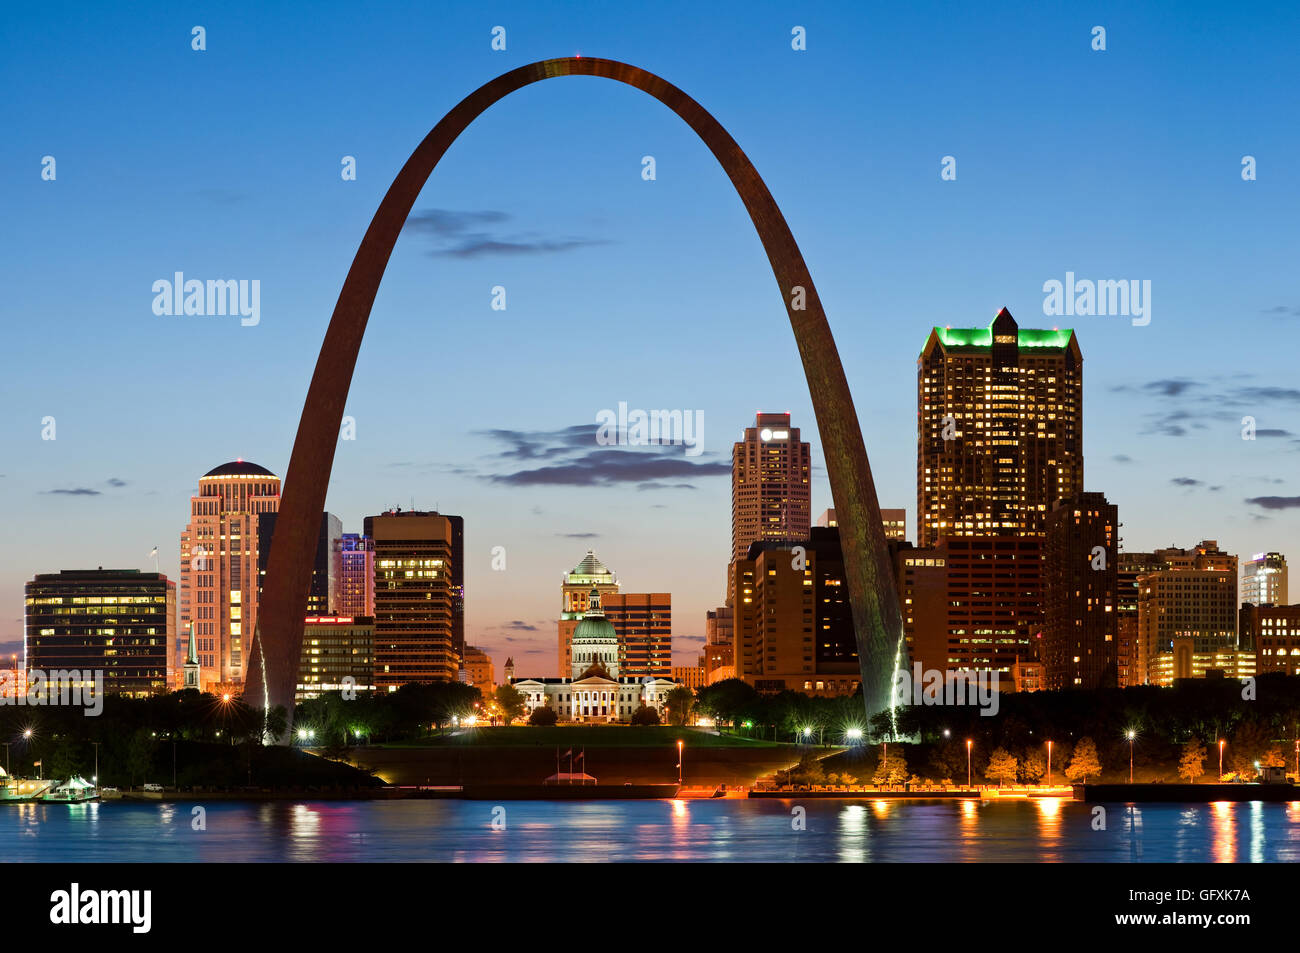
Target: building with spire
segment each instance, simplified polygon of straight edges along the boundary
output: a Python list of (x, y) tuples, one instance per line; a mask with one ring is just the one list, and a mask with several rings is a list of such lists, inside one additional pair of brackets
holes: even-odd
[(572, 674), (574, 634), (591, 605), (592, 592), (598, 595), (606, 619), (618, 636), (618, 664), (621, 674), (635, 676), (669, 677), (671, 673), (671, 594), (666, 592), (648, 593), (622, 593), (617, 577), (596, 556), (592, 550), (588, 550), (583, 559), (562, 580), (562, 610), (558, 625), (558, 670), (559, 675)]
[(197, 656), (197, 650), (194, 632), (194, 624), (192, 621), (188, 627), (188, 650), (182, 672), (182, 689), (200, 690), (200, 667)]

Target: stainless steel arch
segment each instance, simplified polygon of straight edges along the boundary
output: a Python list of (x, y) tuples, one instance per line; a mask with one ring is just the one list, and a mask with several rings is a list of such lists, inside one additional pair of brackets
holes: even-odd
[(616, 80), (650, 94), (681, 116), (715, 155), (744, 203), (762, 241), (788, 313), (809, 386), (839, 522), (867, 715), (889, 708), (892, 672), (899, 661), (906, 666), (901, 617), (873, 479), (851, 395), (819, 297), (800, 251), (781, 212), (748, 158), (716, 119), (677, 87), (642, 69), (612, 60), (573, 57), (541, 61), (507, 72), (470, 93), (435, 126), (399, 172), (366, 231), (333, 312), (306, 399), (285, 481), (245, 684), (247, 700), (268, 707), (283, 705), (291, 718), (313, 556), (347, 394), (369, 315), (391, 252), (418, 195), (446, 150), (475, 118), (507, 94), (541, 80), (565, 76), (595, 76)]

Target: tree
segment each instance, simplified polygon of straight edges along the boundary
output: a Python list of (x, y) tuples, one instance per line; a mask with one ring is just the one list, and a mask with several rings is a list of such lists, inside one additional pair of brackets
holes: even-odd
[(1205, 774), (1204, 762), (1206, 758), (1206, 750), (1203, 744), (1196, 738), (1192, 738), (1183, 745), (1178, 772), (1179, 776), (1189, 783), (1195, 783), (1199, 777)]
[(534, 709), (530, 715), (527, 723), (532, 726), (550, 727), (555, 725), (558, 721), (558, 717), (554, 709), (548, 706), (541, 706)]
[(819, 758), (811, 752), (805, 752), (796, 766), (786, 770), (780, 770), (775, 773), (775, 777), (778, 784), (787, 785), (810, 785), (822, 784), (826, 779), (824, 768)]
[(157, 745), (156, 739), (148, 728), (138, 728), (132, 736), (129, 743), (127, 755), (127, 766), (134, 786), (137, 778), (147, 781), (147, 776), (152, 769), (154, 755)]
[(873, 777), (873, 784), (897, 784), (907, 782), (909, 774), (902, 744), (895, 743), (888, 746), (888, 750), (878, 761)]
[(967, 762), (967, 754), (965, 745), (954, 739), (950, 739), (936, 746), (932, 751), (930, 761), (930, 769), (937, 778), (949, 779), (966, 777)]
[(1036, 748), (1029, 748), (1025, 753), (1020, 762), (1020, 775), (1022, 780), (1028, 783), (1035, 784), (1039, 783), (1046, 774), (1046, 760), (1044, 754)]
[(652, 726), (661, 724), (658, 710), (643, 704), (633, 712), (630, 718), (630, 724), (636, 726)]
[(670, 724), (677, 726), (685, 726), (695, 703), (695, 694), (688, 688), (684, 686), (676, 686), (665, 694), (664, 708)]
[(700, 688), (696, 704), (696, 710), (713, 718), (716, 723), (734, 726), (743, 712), (757, 707), (760, 701), (760, 695), (752, 685), (740, 679), (733, 678), (722, 680)]
[(1081, 781), (1086, 784), (1089, 777), (1101, 774), (1102, 768), (1095, 744), (1090, 737), (1082, 737), (1075, 748), (1071, 759), (1065, 770), (1066, 777), (1073, 783)]
[(525, 708), (525, 696), (511, 685), (501, 685), (495, 690), (494, 697), (496, 703), (501, 712), (504, 723), (508, 727), (513, 720), (522, 716)]
[(268, 712), (265, 717), (265, 732), (268, 740), (275, 745), (288, 729), (287, 711), (283, 706), (277, 705)]
[(1015, 782), (1018, 772), (1018, 759), (1004, 748), (998, 747), (992, 751), (989, 762), (984, 771), (985, 776), (998, 781), (1000, 788), (1005, 781)]
[(1243, 722), (1235, 732), (1229, 745), (1230, 761), (1233, 770), (1239, 779), (1253, 778), (1257, 774), (1255, 762), (1262, 764), (1271, 745), (1267, 730), (1258, 722), (1252, 720)]

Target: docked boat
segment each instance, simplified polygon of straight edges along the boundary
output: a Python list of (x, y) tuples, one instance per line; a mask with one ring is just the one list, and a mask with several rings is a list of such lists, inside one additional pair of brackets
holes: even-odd
[(0, 767), (0, 803), (11, 802), (29, 802), (37, 800), (51, 789), (56, 782), (45, 779), (35, 779), (15, 777), (8, 774)]

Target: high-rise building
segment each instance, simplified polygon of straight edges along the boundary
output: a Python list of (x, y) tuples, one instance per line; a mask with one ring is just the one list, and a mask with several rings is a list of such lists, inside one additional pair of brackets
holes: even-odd
[(994, 670), (1005, 674), (1001, 680), (1009, 685), (1015, 660), (1036, 658), (1042, 634), (1042, 539), (1034, 537), (952, 537), (932, 547), (897, 546), (894, 552), (895, 574), (906, 637), (913, 663), (920, 662), (924, 670)]
[[(741, 440), (733, 445), (732, 478), (732, 562), (745, 558), (751, 545), (756, 542), (797, 542), (808, 537), (811, 520), (811, 457), (809, 443), (800, 441), (800, 429), (791, 427), (789, 413), (758, 413), (754, 426), (745, 429)], [(734, 591), (733, 580), (729, 576), (728, 599)]]
[(1286, 606), (1288, 599), (1287, 563), (1283, 554), (1274, 552), (1256, 554), (1243, 563), (1240, 597), (1242, 604)]
[(918, 359), (918, 545), (931, 547), (947, 537), (1042, 535), (1053, 503), (1083, 491), (1082, 403), (1082, 356), (1073, 330), (1022, 330), (1004, 307), (986, 329), (933, 328)]
[(572, 642), (573, 632), (589, 608), (589, 594), (594, 589), (603, 599), (619, 591), (619, 582), (612, 572), (589, 549), (583, 559), (568, 573), (563, 576), (561, 588), (562, 606), (558, 627), (558, 673), (562, 678), (570, 673), (572, 666)]
[[(324, 616), (337, 613), (338, 591), (339, 585), (334, 551), (342, 534), (341, 520), (336, 516), (327, 512), (322, 514), (317, 547), (314, 555), (311, 580), (307, 605), (307, 616)], [(258, 569), (258, 599), (264, 584), (278, 513), (260, 514), (257, 523), (258, 545), (257, 555)]]
[(473, 646), (465, 646), (463, 661), (464, 670), (468, 673), (468, 684), (478, 688), (485, 697), (495, 688), (495, 676), (492, 658), (480, 648)]
[(240, 459), (209, 470), (199, 481), (199, 494), (191, 498), (191, 518), (181, 536), (180, 557), (179, 634), (174, 637), (172, 671), (179, 678), (188, 648), (188, 625), (193, 621), (204, 690), (215, 685), (233, 686), (242, 683), (246, 662), (245, 651), (256, 629), (258, 598), (259, 517), (279, 511), (280, 479), (264, 467)]
[(305, 617), (299, 677), (295, 698), (299, 701), (317, 697), (324, 692), (369, 692), (375, 689), (374, 620), (370, 618), (329, 615)]
[(346, 616), (374, 616), (374, 542), (363, 534), (341, 534), (335, 544), (334, 559), (337, 584), (337, 613)]
[(707, 684), (735, 677), (735, 667), (733, 639), (734, 635), (734, 608), (729, 605), (706, 611), (705, 643), (701, 657)]
[[(37, 575), (25, 585), (25, 671), (43, 671), (49, 684), (72, 686), (78, 678), (93, 684), (94, 672), (102, 672), (103, 693), (143, 697), (168, 690), (169, 654), (176, 626), (176, 585), (161, 573), (101, 569), (73, 570)], [(55, 674), (78, 672), (73, 679)]]
[(678, 685), (684, 686), (692, 691), (697, 691), (706, 684), (704, 668), (701, 664), (693, 666), (672, 666), (671, 680)]
[(1148, 573), (1168, 568), (1167, 563), (1153, 552), (1122, 552), (1118, 555), (1116, 612), (1118, 616), (1116, 630), (1116, 658), (1118, 687), (1125, 687), (1138, 684), (1137, 665), (1139, 578)]
[(860, 684), (860, 671), (838, 533), (834, 528), (812, 528), (809, 538), (795, 543), (805, 549), (801, 556), (792, 554), (791, 546), (773, 541), (754, 542), (744, 558), (735, 562), (734, 619), (734, 673), (762, 692), (797, 691), (824, 696), (853, 694)]
[(375, 685), (381, 690), (394, 691), (403, 684), (456, 680), (460, 660), (454, 646), (453, 519), (436, 512), (394, 510), (364, 519), (364, 535), (373, 540), (375, 575)]
[(1135, 683), (1169, 686), (1178, 678), (1204, 677), (1208, 670), (1219, 670), (1234, 678), (1240, 672), (1237, 637), (1237, 558), (1218, 549), (1216, 540), (1205, 540), (1192, 550), (1172, 548), (1155, 551), (1154, 556), (1166, 566), (1138, 576), (1138, 614)]
[(951, 667), (949, 656), (947, 555), (945, 550), (933, 547), (917, 547), (904, 543), (890, 546), (894, 559), (895, 577), (909, 658), (913, 664), (918, 664), (926, 671), (946, 671)]
[(1117, 649), (1118, 635), (1118, 509), (1103, 494), (1086, 492), (1056, 503), (1047, 520), (1043, 565), (1044, 626), (1039, 655), (1043, 663), (1047, 689), (1117, 687), (1118, 681)]
[(1279, 672), (1289, 675), (1300, 675), (1300, 605), (1257, 605), (1246, 603), (1240, 607), (1239, 649), (1246, 651), (1254, 648), (1257, 673)]
[[(881, 508), (882, 521), (886, 542), (906, 540), (906, 510), (901, 508)], [(838, 522), (835, 508), (823, 510), (816, 522), (816, 526), (824, 528), (838, 528)]]
[(667, 593), (609, 593), (602, 600), (606, 619), (613, 625), (619, 639), (620, 671), (623, 676), (667, 678), (671, 676), (671, 595)]

